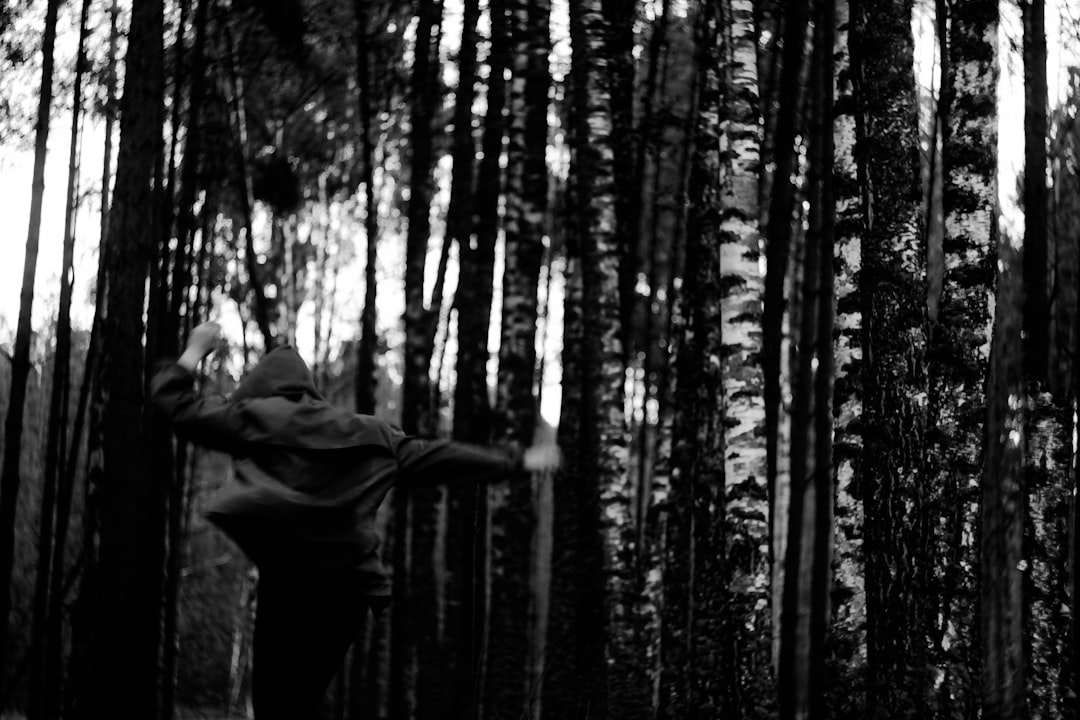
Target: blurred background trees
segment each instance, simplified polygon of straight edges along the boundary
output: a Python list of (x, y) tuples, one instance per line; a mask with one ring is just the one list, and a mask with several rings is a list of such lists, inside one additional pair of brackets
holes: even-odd
[(672, 0), (286, 0), (83, 0), (0, 4), (0, 167), (7, 208), (30, 220), (20, 276), (6, 270), (0, 317), (0, 405), (6, 417), (0, 485), (0, 699), (6, 712), (36, 718), (246, 717), (258, 577), (240, 552), (200, 515), (210, 495), (230, 478), (228, 458), (177, 442), (145, 403), (145, 384), (159, 361), (175, 356), (195, 323), (217, 318), (231, 341), (208, 361), (201, 390), (227, 393), (267, 349), (295, 344), (332, 402), (399, 423), (406, 431), (483, 443), (558, 439), (566, 462), (555, 476), (485, 487), (465, 483), (390, 498), (381, 518), (395, 591), (391, 610), (367, 618), (325, 701), (325, 718), (1076, 718), (1076, 282), (1080, 267), (1078, 9), (1068, 2)]

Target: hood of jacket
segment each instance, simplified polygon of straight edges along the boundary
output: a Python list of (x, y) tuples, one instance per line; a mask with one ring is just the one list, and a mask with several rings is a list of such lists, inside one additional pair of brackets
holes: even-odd
[(272, 350), (244, 377), (229, 399), (243, 420), (244, 441), (303, 449), (322, 450), (377, 446), (392, 453), (392, 430), (386, 423), (371, 416), (360, 415), (333, 405), (319, 393), (307, 365), (293, 347), (286, 345)]

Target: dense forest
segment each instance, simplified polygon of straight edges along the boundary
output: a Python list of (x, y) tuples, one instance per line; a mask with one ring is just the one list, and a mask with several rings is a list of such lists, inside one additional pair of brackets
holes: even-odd
[[(0, 323), (0, 712), (11, 719), (249, 717), (258, 570), (202, 513), (233, 472), (228, 457), (179, 440), (146, 398), (155, 366), (178, 355), (195, 325), (216, 318), (228, 335), (198, 378), (202, 392), (228, 394), (265, 352), (287, 343), (301, 349), (323, 394), (342, 407), (387, 419), (408, 433), (493, 445), (556, 439), (564, 456), (558, 472), (484, 486), (466, 480), (392, 495), (379, 516), (394, 590), (390, 610), (366, 617), (324, 701), (325, 718), (406, 720), (816, 718), (1069, 719), (1078, 717), (1077, 531), (1080, 207), (1080, 4), (1063, 0), (478, 0), (6, 0), (0, 3), (0, 145), (34, 159), (17, 196), (0, 202), (29, 208), (21, 287), (0, 285), (13, 312)], [(4, 241), (5, 256), (20, 258), (22, 225)], [(46, 175), (46, 156), (67, 158), (67, 176)], [(45, 186), (63, 188), (62, 209), (46, 204)], [(63, 216), (62, 233), (47, 233), (51, 213)]]

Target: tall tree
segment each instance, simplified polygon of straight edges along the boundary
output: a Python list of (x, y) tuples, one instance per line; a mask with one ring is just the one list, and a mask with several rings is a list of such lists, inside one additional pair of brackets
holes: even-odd
[(156, 159), (161, 151), (163, 81), (162, 64), (163, 9), (160, 0), (137, 0), (132, 9), (121, 111), (121, 131), (116, 183), (109, 221), (109, 281), (106, 318), (103, 330), (105, 407), (104, 470), (100, 492), (97, 566), (92, 585), (83, 589), (92, 599), (91, 614), (95, 628), (87, 656), (88, 666), (82, 670), (85, 717), (123, 716), (154, 717), (157, 711), (157, 677), (161, 613), (160, 573), (163, 561), (164, 499), (161, 487), (147, 479), (150, 458), (142, 444), (147, 418), (143, 397), (143, 374), (142, 344), (145, 285), (155, 239), (147, 233), (155, 199), (151, 186)]
[(1011, 238), (1002, 229), (992, 226), (997, 247), (997, 289), (988, 386), (986, 436), (987, 449), (983, 466), (983, 488), (980, 536), (980, 628), (982, 679), (982, 717), (987, 720), (1026, 717), (1023, 589), (1026, 561), (1023, 556), (1023, 521), (1025, 501), (1023, 478), (1024, 419), (1023, 414), (1023, 356), (1014, 350), (1021, 346), (1023, 318), (1022, 262)]
[(597, 629), (588, 626), (584, 609), (588, 594), (593, 588), (586, 561), (591, 541), (587, 534), (593, 526), (588, 520), (594, 489), (582, 481), (584, 444), (582, 432), (585, 385), (583, 353), (584, 333), (584, 281), (582, 269), (582, 243), (590, 222), (583, 210), (588, 191), (581, 155), (587, 130), (585, 96), (586, 68), (580, 3), (570, 4), (572, 61), (564, 82), (564, 117), (569, 162), (563, 206), (557, 220), (562, 224), (565, 252), (563, 324), (561, 357), (562, 375), (558, 441), (563, 453), (563, 464), (553, 479), (552, 496), (553, 501), (551, 575), (546, 642), (547, 669), (541, 688), (541, 716), (546, 720), (584, 717), (590, 691), (587, 673), (598, 642), (592, 635)]
[[(1064, 355), (1052, 350), (1050, 305), (1063, 303), (1064, 297), (1050, 296), (1049, 211), (1047, 179), (1048, 108), (1047, 97), (1047, 45), (1044, 0), (1022, 2), (1025, 103), (1025, 166), (1023, 178), (1024, 236), (1023, 242), (1024, 298), (1023, 350), (1027, 403), (1024, 487), (1027, 492), (1023, 555), (1031, 565), (1024, 578), (1027, 705), (1032, 717), (1056, 717), (1065, 713), (1062, 675), (1068, 621), (1061, 609), (1068, 572), (1068, 518), (1072, 485), (1071, 464), (1073, 425), (1073, 399), (1059, 390), (1064, 383), (1048, 375), (1050, 357)], [(1067, 292), (1063, 287), (1055, 286), (1055, 295)]]
[(866, 620), (864, 556), (861, 551), (864, 518), (860, 494), (862, 436), (858, 426), (862, 414), (861, 393), (862, 360), (861, 331), (863, 325), (857, 279), (860, 268), (860, 243), (862, 228), (858, 172), (854, 154), (856, 127), (848, 37), (850, 27), (848, 0), (836, 0), (834, 75), (836, 85), (834, 114), (835, 278), (836, 306), (834, 404), (835, 425), (833, 432), (836, 532), (834, 589), (828, 657), (830, 671), (827, 688), (829, 706), (838, 717), (859, 717), (865, 704), (865, 666)]
[(831, 401), (833, 358), (833, 206), (832, 183), (833, 145), (833, 55), (834, 5), (828, 0), (819, 0), (813, 4), (813, 52), (809, 80), (806, 200), (808, 209), (800, 288), (800, 327), (792, 332), (796, 337), (791, 440), (791, 482), (781, 624), (781, 642), (778, 673), (780, 718), (825, 718), (824, 643), (828, 617), (828, 597), (831, 573), (832, 493), (832, 424)]
[(6, 677), (9, 649), (8, 625), (11, 608), (11, 587), (15, 537), (15, 516), (21, 478), (20, 464), (22, 451), (23, 417), (27, 380), (31, 368), (30, 355), (32, 310), (44, 190), (44, 179), (53, 89), (54, 51), (59, 0), (48, 0), (42, 46), (42, 71), (35, 132), (34, 159), (28, 234), (25, 251), (19, 316), (14, 349), (11, 359), (12, 368), (11, 383), (5, 426), (3, 467), (0, 473), (0, 624), (0, 678)]
[[(536, 343), (538, 287), (546, 230), (548, 175), (546, 161), (550, 39), (549, 29), (550, 3), (545, 0), (525, 0), (508, 4), (511, 20), (512, 76), (509, 94), (508, 157), (506, 187), (505, 238), (499, 380), (494, 420), (496, 438), (528, 446), (532, 442), (537, 410), (534, 388), (536, 372)], [(528, 621), (530, 553), (535, 526), (530, 483), (518, 482), (497, 489), (493, 505), (492, 576), (492, 627), (484, 708), (486, 718), (517, 718), (527, 713), (527, 699), (534, 690), (527, 686), (527, 657), (533, 629)]]
[[(455, 297), (458, 351), (455, 370), (453, 438), (467, 442), (484, 443), (490, 440), (490, 410), (487, 391), (488, 341), (492, 308), (494, 257), (501, 178), (500, 162), (505, 131), (505, 76), (509, 50), (505, 5), (497, 0), (488, 4), (490, 36), (480, 172), (476, 171), (472, 105), (476, 94), (474, 85), (463, 81), (476, 73), (477, 23), (480, 17), (479, 2), (466, 2), (462, 32), (461, 82), (455, 102), (454, 173), (448, 217), (448, 234), (458, 242), (460, 278)], [(450, 667), (453, 692), (450, 712), (456, 717), (477, 716), (477, 691), (485, 623), (485, 594), (487, 489), (473, 485), (447, 487), (447, 568), (449, 572), (447, 634), (444, 647)]]
[(720, 610), (729, 600), (722, 563), (725, 527), (724, 407), (715, 400), (724, 395), (721, 367), (710, 359), (720, 356), (724, 330), (721, 258), (723, 237), (720, 230), (725, 187), (721, 185), (720, 124), (723, 91), (721, 53), (728, 49), (721, 36), (721, 12), (719, 3), (699, 3), (696, 38), (699, 72), (689, 189), (690, 207), (687, 238), (686, 269), (680, 301), (685, 309), (685, 329), (679, 344), (674, 417), (670, 505), (666, 525), (662, 630), (661, 641), (660, 717), (706, 717), (727, 711), (723, 688), (737, 685), (722, 648), (734, 640), (727, 635), (742, 618), (735, 618), (729, 626)]
[(791, 177), (798, 166), (796, 140), (800, 130), (798, 118), (801, 109), (809, 8), (802, 3), (788, 4), (781, 16), (779, 6), (766, 3), (761, 20), (783, 31), (782, 51), (778, 49), (774, 57), (759, 58), (759, 73), (763, 63), (768, 68), (762, 76), (771, 78), (762, 84), (765, 99), (762, 156), (764, 165), (758, 197), (768, 198), (764, 215), (766, 242), (766, 266), (762, 326), (762, 367), (764, 378), (766, 464), (769, 513), (770, 556), (772, 568), (771, 601), (773, 661), (775, 666), (779, 657), (784, 563), (779, 561), (786, 546), (787, 523), (777, 521), (787, 516), (788, 464), (785, 459), (790, 423), (782, 398), (788, 379), (784, 370), (783, 351), (786, 343), (784, 327), (785, 317), (794, 325), (798, 307), (786, 303), (786, 292), (796, 279), (789, 269), (798, 258), (791, 248), (794, 231), (801, 226), (801, 215), (796, 212), (796, 189)]
[(1024, 285), (1024, 343), (1025, 371), (1029, 381), (1041, 382), (1046, 378), (1048, 350), (1047, 245), (1047, 220), (1048, 196), (1046, 176), (1047, 160), (1047, 57), (1045, 19), (1045, 0), (1025, 0), (1020, 3), (1023, 14), (1023, 33), (1025, 170), (1023, 177), (1023, 205), (1025, 212), (1023, 255)]
[[(68, 489), (59, 487), (67, 474), (65, 465), (67, 444), (71, 351), (71, 307), (74, 266), (74, 218), (78, 207), (79, 141), (82, 116), (82, 88), (88, 30), (89, 0), (84, 0), (81, 6), (69, 147), (62, 262), (60, 274), (60, 293), (56, 327), (56, 347), (53, 359), (53, 374), (46, 445), (45, 472), (39, 533), (37, 575), (35, 581), (35, 598), (31, 679), (31, 693), (28, 716), (32, 718), (55, 718), (60, 716), (60, 691), (59, 666), (51, 663), (50, 649), (55, 643), (53, 636), (62, 634), (63, 620), (57, 612), (62, 605), (49, 595), (63, 590), (51, 585), (53, 563), (62, 562), (66, 537), (54, 532), (54, 528), (65, 524), (68, 520), (60, 515), (70, 512), (70, 502), (64, 502)], [(80, 443), (80, 437), (74, 436), (73, 443)]]
[(942, 85), (938, 113), (941, 129), (942, 210), (944, 214), (943, 271), (936, 323), (932, 327), (930, 350), (930, 437), (927, 468), (938, 518), (935, 594), (934, 658), (944, 676), (936, 695), (937, 711), (944, 717), (975, 717), (978, 694), (976, 643), (976, 550), (973, 544), (978, 519), (971, 509), (979, 504), (986, 414), (986, 352), (990, 339), (990, 317), (986, 299), (993, 288), (993, 241), (997, 199), (996, 120), (995, 96), (997, 79), (996, 29), (999, 15), (995, 5), (976, 2), (942, 2), (938, 10), (942, 65)]
[(630, 596), (635, 585), (629, 575), (634, 565), (624, 559), (633, 556), (631, 490), (626, 486), (627, 440), (624, 421), (624, 371), (621, 320), (620, 276), (621, 238), (616, 213), (617, 203), (613, 159), (619, 139), (613, 128), (612, 83), (606, 19), (599, 0), (570, 2), (570, 28), (573, 64), (581, 68), (573, 89), (574, 115), (578, 124), (574, 152), (582, 219), (583, 341), (583, 384), (581, 428), (581, 488), (577, 510), (580, 531), (577, 671), (588, 679), (574, 711), (576, 716), (610, 714), (631, 718), (647, 711), (648, 704), (639, 701), (646, 685), (631, 673), (635, 659), (626, 656), (634, 604)]
[[(424, 281), (429, 238), (432, 191), (432, 121), (436, 105), (438, 28), (442, 15), (442, 2), (423, 2), (418, 4), (411, 86), (409, 197), (405, 276), (405, 366), (402, 393), (401, 427), (408, 433), (430, 435), (435, 430), (430, 408), (430, 365), (434, 327), (438, 325), (441, 282), (433, 295), (431, 309), (424, 302)], [(394, 602), (392, 606), (391, 715), (406, 717), (417, 708), (419, 685), (413, 663), (419, 663), (419, 678), (435, 670), (437, 651), (437, 613), (432, 562), (435, 539), (435, 504), (438, 491), (434, 488), (425, 488), (394, 496), (394, 540), (393, 544)]]
[(912, 2), (882, 4), (851, 2), (851, 59), (857, 104), (857, 143), (864, 216), (860, 289), (864, 320), (863, 345), (868, 361), (863, 374), (863, 493), (868, 627), (868, 717), (924, 717), (929, 681), (925, 642), (933, 620), (929, 602), (932, 562), (921, 550), (929, 539), (930, 528), (919, 500), (925, 488), (924, 453), (927, 416), (925, 237), (917, 225), (921, 195), (916, 94), (913, 67)]
[(374, 108), (370, 62), (372, 51), (371, 33), (365, 0), (354, 0), (353, 4), (355, 25), (359, 130), (361, 135), (362, 181), (364, 185), (365, 229), (365, 288), (356, 374), (356, 408), (359, 413), (374, 414), (376, 385), (375, 368), (377, 342), (376, 331), (377, 309), (376, 263), (377, 259), (378, 211), (374, 185), (375, 143), (373, 136), (373, 118)]
[[(729, 686), (726, 705), (741, 713), (750, 710), (741, 704), (767, 686), (771, 692), (768, 596), (769, 555), (760, 549), (768, 546), (769, 518), (766, 451), (760, 428), (764, 420), (764, 387), (760, 358), (762, 349), (761, 312), (764, 279), (760, 271), (761, 239), (758, 199), (761, 132), (754, 2), (731, 0), (720, 4), (720, 35), (712, 50), (704, 46), (701, 73), (720, 72), (720, 116), (728, 118), (718, 128), (731, 151), (718, 157), (716, 173), (720, 179), (719, 218), (722, 355), (722, 402), (724, 425), (725, 572), (732, 609), (729, 630), (737, 639), (727, 643), (725, 662)], [(708, 132), (697, 139), (699, 147), (716, 145)], [(708, 98), (708, 81), (700, 81), (702, 104)]]

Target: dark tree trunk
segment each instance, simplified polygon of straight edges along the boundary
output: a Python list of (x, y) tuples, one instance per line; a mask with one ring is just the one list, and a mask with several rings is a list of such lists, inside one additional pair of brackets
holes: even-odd
[(1025, 168), (1023, 177), (1024, 237), (1023, 244), (1024, 302), (1024, 341), (1025, 373), (1029, 382), (1042, 382), (1046, 379), (1049, 344), (1048, 333), (1047, 263), (1048, 195), (1046, 176), (1047, 160), (1047, 55), (1045, 21), (1045, 0), (1025, 0), (1020, 3), (1023, 13), (1023, 46), (1025, 101), (1024, 106)]
[[(45, 472), (39, 533), (37, 572), (35, 586), (31, 680), (28, 718), (56, 718), (60, 716), (60, 689), (59, 666), (50, 664), (50, 649), (54, 644), (54, 636), (63, 635), (63, 619), (57, 611), (62, 606), (50, 596), (50, 591), (63, 592), (51, 585), (52, 564), (63, 560), (70, 501), (70, 487), (66, 482), (66, 460), (70, 382), (71, 328), (70, 314), (74, 268), (74, 218), (78, 205), (77, 191), (79, 134), (82, 114), (82, 87), (89, 1), (83, 0), (81, 9), (70, 139), (59, 305), (56, 326), (56, 349), (53, 358), (53, 374), (46, 445)], [(57, 527), (64, 526), (64, 538), (54, 531), (54, 520)], [(75, 445), (80, 441), (77, 434), (71, 439)]]
[[(473, 112), (480, 8), (478, 0), (465, 1), (459, 61), (459, 82), (455, 98), (453, 148), (453, 175), (447, 221), (447, 243), (456, 242), (459, 251), (460, 271), (455, 300), (458, 348), (454, 402), (453, 434), (458, 440), (486, 443), (486, 390), (487, 344), (491, 305), (491, 263), (485, 264), (479, 244), (472, 246), (476, 141), (473, 126)], [(445, 662), (443, 674), (449, 690), (445, 713), (450, 717), (475, 717), (474, 679), (479, 669), (478, 643), (482, 640), (475, 610), (484, 604), (477, 601), (477, 547), (482, 528), (476, 521), (481, 488), (473, 484), (447, 487), (446, 565), (448, 574), (445, 630), (442, 645)], [(487, 99), (490, 104), (488, 116), (497, 118), (497, 128), (487, 128), (485, 133), (498, 133), (498, 146), (494, 148), (496, 193), (499, 174), (497, 163), (501, 152), (503, 103), (499, 86), (504, 82), (501, 56), (497, 58), (495, 36), (505, 45), (501, 9), (496, 2), (490, 6), (493, 39), (490, 49)]]
[[(551, 6), (546, 0), (523, 0), (509, 3), (513, 52), (508, 139), (505, 227), (505, 260), (495, 437), (527, 446), (532, 442), (536, 419), (537, 399), (533, 392), (536, 370), (536, 333), (538, 314), (538, 287), (546, 227), (548, 177), (546, 164), (550, 37), (548, 31)], [(531, 501), (531, 483), (519, 482), (496, 487), (493, 511), (491, 625), (487, 681), (485, 689), (484, 717), (498, 720), (528, 716), (528, 698), (535, 691), (527, 684), (527, 660), (533, 629), (528, 622), (530, 551), (536, 529)]]
[(927, 410), (925, 237), (918, 226), (921, 192), (916, 95), (911, 65), (913, 50), (910, 2), (887, 5), (851, 2), (851, 60), (858, 108), (856, 149), (863, 195), (864, 228), (860, 290), (863, 306), (865, 350), (863, 411), (865, 539), (869, 672), (867, 717), (925, 717), (930, 685), (926, 640), (932, 629), (931, 594), (933, 563), (923, 550), (931, 539), (931, 524), (919, 499), (929, 489), (924, 465)]
[[(769, 199), (765, 230), (767, 270), (764, 290), (762, 344), (762, 364), (764, 384), (767, 484), (770, 511), (769, 520), (769, 537), (775, 539), (782, 508), (778, 504), (778, 478), (780, 474), (780, 439), (782, 327), (786, 307), (785, 294), (791, 252), (792, 216), (795, 205), (795, 190), (790, 179), (795, 163), (795, 144), (799, 89), (808, 19), (808, 8), (802, 3), (791, 3), (783, 19), (783, 56), (776, 55), (774, 62), (782, 64), (778, 85), (766, 84), (765, 94), (770, 98), (775, 91), (780, 105), (774, 110), (766, 100), (766, 123), (763, 146), (763, 163), (771, 160), (774, 168), (763, 191)], [(782, 567), (774, 541), (772, 547), (773, 584), (779, 581), (777, 569)], [(771, 612), (775, 621), (779, 618), (778, 608), (774, 605)], [(773, 629), (775, 645), (779, 628), (778, 621)], [(778, 603), (777, 587), (773, 587), (773, 602)], [(768, 124), (774, 111), (775, 126)]]
[(377, 298), (376, 272), (378, 229), (378, 209), (374, 185), (375, 147), (372, 124), (373, 107), (372, 82), (369, 71), (371, 47), (369, 22), (364, 0), (354, 0), (358, 90), (358, 111), (360, 122), (365, 211), (365, 293), (362, 314), (356, 378), (356, 411), (363, 414), (374, 414), (375, 410), (377, 336), (376, 332), (377, 310), (376, 304)]
[(779, 668), (780, 718), (825, 718), (824, 643), (828, 619), (828, 595), (831, 575), (832, 491), (831, 445), (832, 423), (831, 403), (833, 358), (833, 213), (832, 172), (833, 152), (833, 50), (834, 6), (827, 0), (814, 3), (813, 59), (810, 71), (807, 164), (808, 223), (802, 268), (800, 325), (796, 342), (797, 368), (794, 373), (791, 448), (791, 484), (785, 564)]
[[(487, 367), (489, 358), (488, 341), (493, 295), (495, 249), (499, 223), (498, 208), (502, 184), (501, 160), (505, 132), (506, 92), (504, 72), (509, 65), (510, 42), (506, 3), (500, 0), (488, 4), (491, 31), (482, 153), (473, 201), (475, 248), (472, 242), (458, 242), (461, 274), (455, 300), (458, 328), (458, 349), (453, 429), (455, 439), (479, 443), (489, 442), (491, 431), (491, 411), (488, 398)], [(449, 488), (448, 568), (456, 576), (461, 605), (457, 612), (463, 635), (458, 640), (460, 651), (455, 669), (455, 711), (462, 717), (477, 717), (485, 669), (485, 643), (489, 628), (486, 598), (489, 574), (487, 532), (490, 521), (487, 488)]]
[(11, 585), (15, 538), (14, 533), (17, 502), (21, 482), (20, 465), (22, 446), (24, 405), (26, 397), (26, 385), (30, 370), (31, 321), (44, 188), (44, 176), (52, 95), (54, 51), (59, 0), (50, 0), (47, 7), (42, 50), (43, 54), (42, 71), (35, 136), (35, 156), (32, 183), (29, 228), (25, 251), (19, 316), (12, 358), (11, 386), (5, 423), (4, 456), (0, 482), (0, 678), (7, 677), (9, 645), (8, 625), (11, 608)]
[(982, 651), (982, 717), (988, 720), (1002, 720), (1026, 717), (1023, 627), (1023, 522), (1026, 500), (1023, 484), (1024, 420), (1021, 403), (1016, 402), (1024, 393), (1022, 358), (1014, 349), (1020, 347), (1023, 321), (1022, 270), (1021, 261), (1008, 235), (992, 225), (992, 237), (996, 239), (999, 269), (988, 399), (989, 412), (986, 427), (987, 452), (984, 467), (980, 544), (981, 603), (979, 608)]
[(586, 591), (584, 561), (587, 522), (582, 502), (590, 497), (591, 489), (581, 481), (583, 444), (581, 435), (584, 391), (584, 368), (582, 355), (584, 336), (581, 242), (587, 227), (581, 208), (586, 191), (580, 158), (585, 130), (585, 69), (580, 4), (571, 4), (571, 38), (574, 58), (564, 82), (566, 139), (570, 157), (563, 212), (557, 218), (564, 227), (566, 268), (563, 316), (562, 389), (558, 441), (563, 454), (563, 463), (553, 482), (552, 549), (546, 651), (549, 661), (541, 689), (541, 717), (545, 720), (575, 720), (584, 716), (587, 688), (585, 673), (589, 662), (589, 649), (581, 612)]
[[(101, 210), (98, 261), (94, 316), (80, 399), (79, 422), (83, 413), (83, 402), (89, 403), (85, 411), (88, 419), (87, 458), (82, 535), (85, 569), (79, 595), (72, 614), (71, 656), (68, 664), (69, 672), (63, 695), (64, 717), (87, 718), (85, 696), (91, 662), (90, 653), (95, 643), (95, 629), (93, 624), (94, 594), (97, 583), (97, 554), (94, 542), (99, 516), (97, 508), (101, 478), (102, 417), (104, 402), (102, 359), (108, 350), (101, 345), (106, 306), (108, 280), (110, 187), (112, 176), (112, 139), (117, 111), (116, 95), (117, 75), (116, 68), (119, 33), (119, 0), (110, 2), (110, 29), (107, 60), (105, 112), (105, 137), (101, 186)], [(74, 451), (68, 471), (74, 483)], [(57, 577), (53, 587), (59, 587), (62, 578)], [(59, 664), (59, 647), (54, 655)], [(81, 426), (75, 437), (81, 436)]]
[[(432, 196), (432, 121), (436, 104), (437, 68), (437, 29), (443, 9), (440, 2), (419, 3), (413, 68), (410, 143), (411, 153), (405, 279), (405, 364), (402, 394), (401, 428), (409, 434), (433, 435), (435, 420), (431, 415), (429, 370), (432, 352), (431, 340), (439, 315), (424, 305), (424, 280), (430, 230), (429, 215)], [(435, 505), (438, 492), (436, 488), (422, 488), (410, 493), (394, 494), (394, 512), (392, 633), (390, 710), (393, 717), (410, 718), (413, 712), (431, 712), (430, 704), (419, 696), (428, 689), (418, 681), (434, 671), (437, 652), (437, 613), (432, 561), (435, 542)]]
[(147, 480), (153, 447), (143, 447), (147, 419), (143, 401), (142, 319), (145, 288), (154, 239), (145, 232), (153, 220), (151, 180), (161, 149), (162, 103), (162, 2), (146, 0), (134, 4), (129, 34), (125, 89), (121, 105), (121, 135), (113, 206), (110, 212), (107, 310), (102, 341), (109, 351), (104, 358), (105, 415), (104, 468), (99, 495), (98, 557), (94, 584), (84, 590), (92, 599), (91, 615), (95, 627), (88, 652), (89, 667), (83, 670), (85, 717), (104, 717), (112, 714), (150, 718), (156, 716), (161, 612), (160, 574), (163, 561), (164, 499), (160, 486)]

